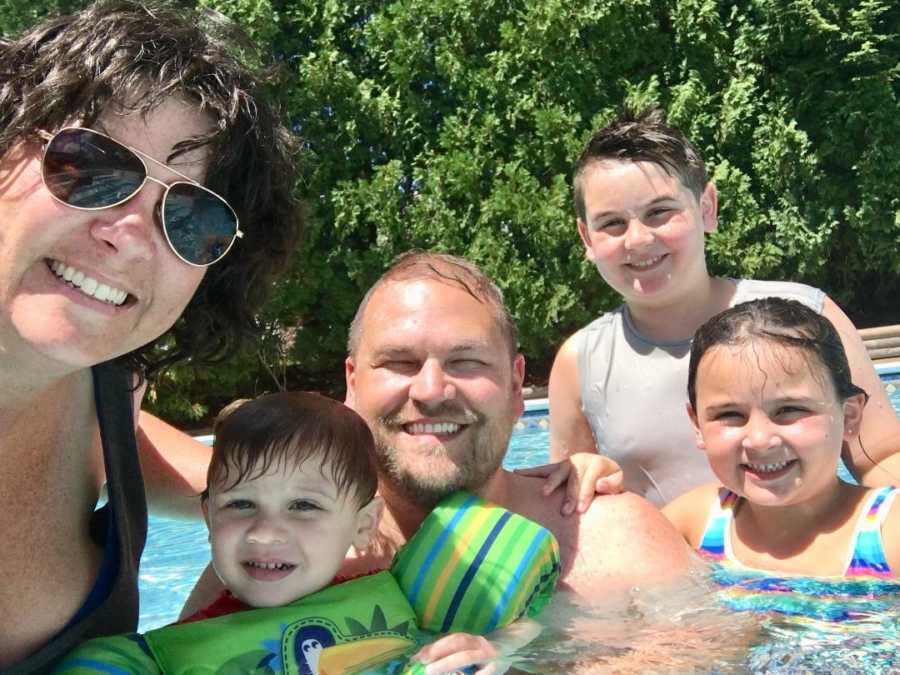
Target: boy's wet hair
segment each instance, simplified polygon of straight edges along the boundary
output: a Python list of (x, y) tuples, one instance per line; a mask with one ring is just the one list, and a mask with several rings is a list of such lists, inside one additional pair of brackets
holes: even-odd
[(348, 339), (348, 354), (355, 357), (362, 337), (362, 324), (366, 309), (372, 297), (379, 288), (391, 282), (431, 279), (457, 286), (480, 302), (491, 307), (511, 358), (515, 358), (518, 352), (518, 334), (515, 322), (505, 303), (501, 289), (475, 264), (461, 257), (450, 254), (412, 249), (395, 257), (391, 262), (388, 269), (370, 288), (363, 298), (351, 323)]
[(359, 415), (341, 403), (318, 394), (306, 392), (281, 392), (261, 396), (251, 400), (240, 400), (226, 406), (215, 422), (213, 452), (207, 476), (207, 488), (200, 497), (204, 500), (209, 499), (209, 486), (222, 486), (218, 489), (228, 490), (240, 483), (262, 476), (271, 471), (297, 467), (309, 459), (320, 464), (324, 477), (334, 482), (339, 495), (352, 497), (360, 508), (369, 503), (375, 495), (377, 487), (373, 437), (368, 427)]
[(680, 131), (666, 124), (664, 111), (657, 107), (640, 112), (625, 110), (610, 124), (594, 133), (575, 164), (573, 179), (574, 202), (577, 215), (583, 222), (587, 222), (583, 185), (586, 172), (595, 164), (607, 160), (642, 162), (649, 162), (657, 165), (669, 175), (677, 178), (699, 201), (709, 180), (704, 163), (696, 149)]
[(812, 371), (827, 376), (839, 400), (843, 401), (854, 395), (862, 394), (867, 398), (866, 392), (852, 382), (849, 363), (839, 335), (831, 322), (826, 318), (800, 302), (777, 297), (768, 297), (739, 304), (711, 318), (696, 331), (691, 348), (688, 376), (688, 395), (691, 406), (696, 409), (696, 380), (700, 361), (710, 349), (720, 346), (742, 346), (758, 340), (803, 352)]
[[(232, 353), (244, 338), (256, 333), (255, 312), (271, 291), (273, 279), (284, 269), (303, 229), (292, 193), (297, 145), (270, 100), (268, 76), (249, 69), (238, 60), (236, 52), (254, 59), (254, 49), (239, 27), (216, 12), (150, 0), (100, 0), (73, 14), (47, 18), (14, 40), (0, 40), (0, 158), (21, 143), (42, 143), (38, 131), (52, 132), (73, 122), (91, 127), (102, 114), (138, 113), (146, 116), (172, 96), (194, 106), (211, 120), (211, 133), (180, 143), (174, 156), (200, 146), (208, 147), (209, 167), (203, 184), (224, 197), (237, 212), (244, 235), (222, 261), (208, 268), (199, 288), (182, 316), (168, 332), (155, 341), (122, 357), (135, 372), (146, 374), (189, 357), (195, 363), (212, 363)], [(166, 349), (153, 349), (161, 341)]]

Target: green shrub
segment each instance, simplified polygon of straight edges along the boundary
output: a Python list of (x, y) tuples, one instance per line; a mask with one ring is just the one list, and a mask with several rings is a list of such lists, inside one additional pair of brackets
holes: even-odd
[[(413, 247), (437, 249), (471, 257), (499, 282), (520, 325), (523, 349), (531, 362), (546, 365), (565, 335), (620, 301), (585, 261), (574, 225), (569, 191), (570, 167), (592, 130), (610, 120), (622, 103), (663, 105), (703, 152), (720, 192), (721, 225), (708, 243), (711, 270), (718, 274), (792, 279), (820, 285), (860, 321), (898, 321), (896, 299), (900, 293), (900, 112), (900, 5), (889, 0), (741, 0), (729, 3), (706, 0), (401, 0), (391, 2), (319, 0), (203, 0), (240, 20), (283, 66), (280, 91), (292, 124), (308, 145), (306, 168), (296, 187), (310, 207), (310, 227), (294, 269), (260, 319), (269, 328), (261, 347), (209, 374), (182, 367), (161, 384), (154, 405), (174, 419), (201, 413), (207, 403), (278, 386), (302, 387), (340, 379), (347, 325), (363, 293), (396, 254)], [(4, 7), (1, 26), (10, 30), (38, 10)]]

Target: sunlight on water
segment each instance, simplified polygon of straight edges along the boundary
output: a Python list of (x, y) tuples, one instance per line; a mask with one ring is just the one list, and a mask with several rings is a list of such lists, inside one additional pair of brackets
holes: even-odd
[(900, 582), (874, 578), (816, 579), (797, 577), (778, 578), (751, 571), (737, 570), (726, 565), (714, 565), (711, 578), (723, 589), (717, 594), (721, 604), (740, 614), (759, 617), (762, 621), (764, 641), (752, 648), (748, 654), (747, 667), (754, 672), (791, 673), (813, 670), (844, 673), (886, 673), (892, 668), (900, 620)]
[[(571, 673), (767, 673), (799, 673), (872, 674), (894, 673), (896, 643), (900, 632), (900, 584), (893, 582), (795, 579), (798, 595), (785, 594), (756, 603), (752, 593), (721, 590), (721, 567), (714, 579), (697, 578), (679, 589), (669, 588), (663, 591), (633, 590), (625, 602), (612, 598), (598, 606), (569, 606), (560, 595), (540, 619), (545, 628), (540, 637), (515, 657), (514, 666), (527, 672), (561, 675)], [(836, 621), (836, 616), (851, 613), (853, 618)], [(851, 612), (834, 611), (843, 606), (852, 608)]]

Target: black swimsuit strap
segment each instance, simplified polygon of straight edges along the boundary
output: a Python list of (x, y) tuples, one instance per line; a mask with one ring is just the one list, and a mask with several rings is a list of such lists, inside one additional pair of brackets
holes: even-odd
[[(78, 613), (73, 621), (40, 650), (7, 672), (12, 673), (48, 673), (55, 662), (85, 640), (100, 636), (136, 630), (138, 621), (138, 570), (147, 530), (147, 508), (136, 443), (132, 399), (133, 374), (113, 361), (93, 367), (92, 372), (95, 404), (103, 451), (109, 503), (94, 514), (93, 525), (99, 526), (95, 531), (100, 539), (106, 540), (112, 533), (105, 529), (110, 525), (115, 527), (113, 536), (117, 545), (112, 567), (116, 574), (108, 593), (89, 611)], [(107, 569), (105, 560), (101, 570)]]
[(146, 537), (147, 529), (147, 506), (135, 435), (135, 414), (132, 403), (133, 373), (112, 361), (95, 366), (92, 370), (96, 410), (103, 450), (109, 504), (113, 511), (116, 528), (120, 540), (124, 545), (122, 552), (125, 559), (120, 561), (125, 566), (132, 560), (136, 579), (137, 566)]

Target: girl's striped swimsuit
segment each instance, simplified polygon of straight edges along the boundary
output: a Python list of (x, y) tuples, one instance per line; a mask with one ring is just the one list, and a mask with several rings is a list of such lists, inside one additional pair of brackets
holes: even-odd
[[(893, 577), (885, 556), (881, 534), (881, 526), (899, 489), (888, 487), (873, 490), (867, 498), (868, 502), (859, 518), (843, 576), (848, 577)], [(730, 532), (735, 510), (741, 498), (732, 491), (722, 488), (719, 492), (719, 499), (712, 506), (706, 528), (698, 551), (706, 558), (717, 562), (728, 561), (730, 564), (747, 568), (735, 558), (731, 546)]]
[(737, 561), (731, 548), (730, 532), (735, 510), (740, 498), (735, 494), (723, 488), (712, 508), (699, 552), (712, 563), (710, 580), (720, 588), (717, 599), (732, 610), (790, 617), (792, 622), (822, 630), (865, 634), (872, 630), (871, 621), (881, 613), (894, 611), (900, 598), (900, 583), (893, 578), (883, 550), (881, 534), (881, 525), (898, 491), (892, 487), (872, 491), (858, 520), (843, 575), (834, 577), (811, 577), (751, 568)]

